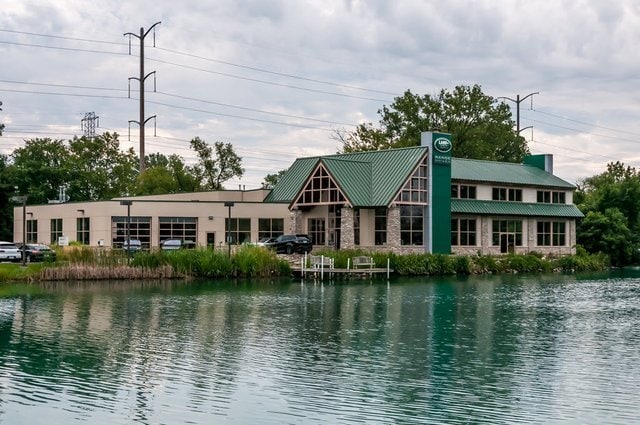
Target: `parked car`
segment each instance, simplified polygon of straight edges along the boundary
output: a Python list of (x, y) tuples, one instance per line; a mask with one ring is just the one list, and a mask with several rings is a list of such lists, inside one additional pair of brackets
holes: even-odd
[(0, 241), (0, 261), (8, 261), (17, 262), (21, 261), (21, 252), (15, 244), (11, 242)]
[(185, 249), (191, 249), (195, 248), (195, 242), (187, 240), (184, 241), (179, 239), (167, 239), (169, 240), (162, 241), (160, 245), (162, 250), (168, 251), (172, 250)]
[[(56, 251), (52, 249), (48, 246), (44, 244), (26, 244), (25, 247), (26, 261), (31, 262), (51, 261), (55, 261), (57, 256)], [(22, 243), (16, 245), (21, 255), (22, 249)]]
[(308, 237), (290, 234), (291, 235), (280, 235), (271, 244), (265, 245), (279, 253), (285, 253), (289, 254), (298, 253), (309, 253), (312, 249), (312, 245), (311, 241)]
[(142, 250), (142, 244), (140, 240), (136, 239), (130, 239), (128, 244), (126, 240), (125, 240), (123, 244), (123, 250), (124, 250), (130, 253), (134, 253), (138, 252)]

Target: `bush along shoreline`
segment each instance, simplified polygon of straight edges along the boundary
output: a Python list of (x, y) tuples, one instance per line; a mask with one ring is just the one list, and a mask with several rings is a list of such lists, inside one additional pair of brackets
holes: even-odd
[[(139, 252), (129, 258), (123, 251), (101, 251), (86, 247), (79, 247), (60, 253), (58, 263), (31, 264), (25, 269), (16, 264), (4, 264), (0, 268), (0, 281), (48, 281), (171, 279), (216, 278), (264, 278), (292, 276), (292, 266), (290, 260), (262, 247), (250, 246), (240, 246), (229, 256), (228, 251), (207, 249)], [(495, 256), (482, 255), (464, 256), (422, 253), (401, 255), (389, 253), (372, 253), (362, 250), (344, 250), (316, 249), (313, 254), (334, 258), (335, 268), (347, 268), (348, 263), (353, 257), (366, 255), (373, 258), (376, 267), (386, 268), (388, 263), (394, 275), (405, 276), (435, 276), (514, 273), (538, 273), (600, 271), (609, 268), (609, 258), (603, 254), (588, 254), (579, 247), (577, 255), (561, 256), (543, 256), (536, 253)]]

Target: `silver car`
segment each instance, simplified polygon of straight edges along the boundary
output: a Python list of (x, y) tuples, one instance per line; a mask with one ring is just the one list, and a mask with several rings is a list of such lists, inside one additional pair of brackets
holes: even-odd
[(16, 243), (0, 241), (0, 261), (6, 261), (19, 262), (22, 258), (22, 254), (15, 244)]

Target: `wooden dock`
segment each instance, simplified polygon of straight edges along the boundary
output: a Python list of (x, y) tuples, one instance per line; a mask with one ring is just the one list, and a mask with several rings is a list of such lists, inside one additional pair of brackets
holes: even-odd
[(305, 256), (289, 260), (292, 272), (296, 276), (304, 279), (321, 280), (328, 278), (329, 280), (338, 279), (361, 278), (386, 277), (388, 279), (392, 272), (388, 259), (386, 268), (377, 268), (372, 257), (368, 256), (358, 256), (347, 259), (347, 268), (335, 268), (335, 259), (329, 256), (319, 255), (309, 255), (305, 254)]
[(292, 267), (292, 273), (297, 277), (306, 278), (314, 280), (322, 280), (327, 279), (331, 280), (336, 279), (357, 279), (379, 277), (384, 277), (388, 278), (393, 271), (386, 268), (357, 268), (328, 268)]

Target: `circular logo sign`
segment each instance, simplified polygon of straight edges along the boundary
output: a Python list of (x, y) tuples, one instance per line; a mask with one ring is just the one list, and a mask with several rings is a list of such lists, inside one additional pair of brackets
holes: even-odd
[(434, 141), (434, 148), (438, 151), (442, 153), (446, 153), (450, 151), (451, 151), (452, 146), (451, 142), (447, 139), (443, 137), (439, 138)]

